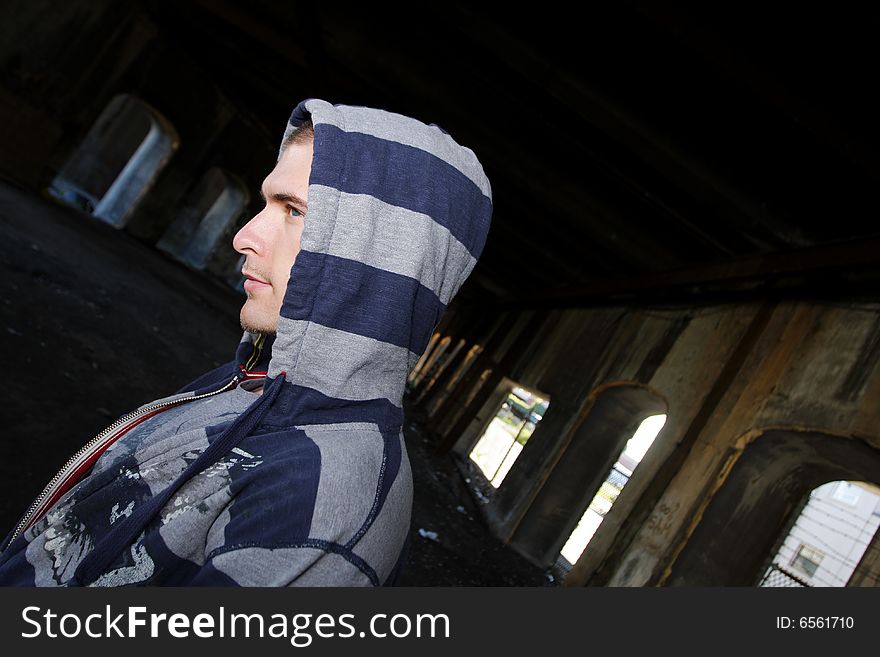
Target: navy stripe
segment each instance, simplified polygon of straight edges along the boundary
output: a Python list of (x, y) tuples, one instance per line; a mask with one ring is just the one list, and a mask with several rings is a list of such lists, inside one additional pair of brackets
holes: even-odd
[(376, 424), (383, 429), (398, 431), (403, 419), (403, 410), (385, 398), (367, 401), (342, 400), (330, 397), (314, 389), (293, 384), (289, 384), (284, 386), (275, 405), (270, 410), (261, 426), (266, 429), (283, 431), (290, 427), (292, 416), (299, 425), (360, 422), (367, 422)]
[(288, 123), (294, 127), (298, 127), (306, 120), (311, 118), (311, 114), (306, 108), (306, 104), (310, 99), (304, 99), (298, 103), (292, 112), (290, 117)]
[(315, 538), (307, 538), (293, 542), (282, 542), (271, 544), (256, 543), (251, 541), (222, 547), (211, 552), (209, 556), (212, 560), (222, 554), (248, 548), (257, 548), (270, 550), (304, 548), (322, 549), (324, 552), (337, 554), (347, 560), (369, 579), (373, 586), (381, 586), (378, 577), (374, 569), (362, 558), (345, 547), (337, 543)]
[[(325, 254), (300, 251), (295, 262), (280, 315), (293, 320), (309, 320), (328, 327), (371, 338), (408, 349), (415, 354), (421, 354), (446, 307), (433, 292), (413, 278), (373, 267), (360, 262)], [(309, 281), (320, 280), (320, 285), (314, 293), (309, 293)], [(303, 284), (296, 284), (300, 276)]]
[(287, 429), (281, 432), (252, 435), (241, 443), (241, 448), (258, 455), (271, 454), (271, 459), (267, 459), (257, 468), (245, 471), (231, 469), (230, 493), (234, 500), (229, 508), (230, 519), (225, 529), (224, 543), (228, 545), (245, 542), (266, 543), (298, 540), (310, 534), (321, 471), (321, 457), (319, 448), (303, 431)]
[(27, 542), (23, 536), (19, 536), (6, 550), (3, 554), (0, 570), (0, 586), (7, 587), (35, 587), (35, 571), (33, 566), (27, 561), (26, 554)]
[(194, 587), (199, 586), (216, 586), (223, 587), (240, 586), (240, 584), (228, 575), (216, 569), (211, 561), (207, 561), (198, 571), (193, 578), (188, 581), (185, 585)]
[[(155, 564), (155, 569), (150, 578), (137, 584), (152, 586), (190, 586), (193, 579), (200, 575), (201, 567), (192, 561), (181, 557), (169, 549), (158, 530), (161, 522), (157, 516), (151, 524), (158, 528), (154, 531), (146, 531), (143, 541), (143, 545)], [(129, 565), (130, 557), (127, 552), (122, 552), (127, 557), (124, 565)], [(218, 585), (224, 585), (226, 582), (219, 581)]]
[[(310, 183), (329, 186), (351, 194), (368, 194), (384, 202), (427, 215), (450, 231), (476, 259), (480, 256), (486, 239), (492, 208), (491, 202), (471, 180), (457, 169), (436, 156), (418, 148), (360, 133), (346, 132), (328, 124), (320, 124), (315, 127), (315, 159), (312, 164)], [(339, 153), (343, 154), (344, 170), (340, 176), (340, 159)]]

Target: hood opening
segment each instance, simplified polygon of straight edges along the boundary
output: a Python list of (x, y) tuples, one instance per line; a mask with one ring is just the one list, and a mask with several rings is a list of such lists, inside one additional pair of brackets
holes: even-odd
[(281, 404), (292, 419), (319, 418), (321, 407), (331, 412), (337, 423), (339, 408), (360, 408), (370, 416), (369, 406), (401, 409), (406, 376), (421, 355), (445, 309), (475, 265), (485, 243), (492, 213), (491, 187), (473, 151), (456, 143), (442, 128), (386, 111), (309, 99), (295, 106), (282, 141), (308, 118), (314, 128), (314, 148), (301, 249), (292, 267), (274, 337), (245, 332), (239, 346), (239, 360), (255, 359), (253, 366), (267, 371), (271, 380), (284, 370), (289, 389), (298, 390), (297, 400)]

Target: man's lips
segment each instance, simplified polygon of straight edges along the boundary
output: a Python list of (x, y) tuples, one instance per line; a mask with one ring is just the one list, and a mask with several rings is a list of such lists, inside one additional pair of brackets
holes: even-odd
[(255, 288), (263, 286), (270, 286), (270, 284), (248, 273), (249, 272), (242, 271), (242, 274), (248, 279), (245, 283), (245, 286), (249, 288)]

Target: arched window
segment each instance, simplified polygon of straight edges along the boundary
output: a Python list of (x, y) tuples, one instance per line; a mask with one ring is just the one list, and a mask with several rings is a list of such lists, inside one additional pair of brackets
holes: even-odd
[(845, 587), (859, 565), (880, 524), (880, 489), (866, 482), (841, 481), (829, 482), (815, 488), (806, 497), (803, 507), (783, 539), (760, 583), (764, 587), (818, 586), (833, 587)]
[[(829, 555), (836, 542), (824, 539), (814, 523), (817, 518), (824, 524), (837, 522), (822, 514), (837, 506), (852, 525), (846, 534), (867, 533), (868, 549), (861, 561), (851, 553), (845, 561), (858, 563), (850, 584), (867, 585), (880, 579), (877, 551), (880, 547), (870, 534), (871, 523), (856, 520), (850, 502), (856, 499), (867, 506), (866, 518), (872, 518), (877, 505), (871, 505), (869, 493), (876, 494), (880, 476), (880, 453), (871, 442), (853, 437), (844, 437), (803, 427), (792, 428), (774, 427), (765, 430), (755, 429), (744, 432), (739, 454), (731, 452), (733, 464), (720, 487), (715, 491), (661, 583), (668, 586), (766, 586), (765, 577), (774, 563), (793, 575), (790, 585), (814, 585), (818, 583), (809, 575), (812, 568), (829, 585), (836, 585), (823, 572), (824, 567), (836, 561)], [(784, 544), (796, 526), (796, 536)], [(823, 489), (830, 481), (835, 485)]]
[(178, 145), (178, 137), (170, 123), (157, 111), (138, 98), (124, 94), (114, 97), (51, 183), (49, 193), (64, 203), (80, 209), (118, 228), (124, 227), (138, 203), (150, 188)]
[[(532, 441), (525, 447), (523, 454), (506, 478), (514, 487), (498, 490), (496, 509), (514, 508), (518, 516), (516, 525), (510, 533), (509, 543), (535, 563), (554, 568), (557, 577), (565, 577), (574, 564), (562, 554), (563, 549), (576, 562), (589, 539), (613, 504), (617, 514), (626, 512), (633, 499), (616, 499), (625, 486), (631, 487), (630, 476), (638, 478), (640, 487), (655, 474), (644, 466), (634, 473), (637, 464), (655, 437), (668, 407), (661, 395), (652, 389), (636, 382), (619, 381), (606, 383), (592, 391), (576, 417), (565, 430), (564, 439), (560, 439), (550, 453)], [(524, 508), (511, 505), (510, 499), (528, 499), (528, 506)], [(528, 489), (529, 480), (537, 480), (540, 484)]]
[(528, 390), (518, 385), (511, 385), (506, 397), (471, 451), (469, 455), (470, 460), (478, 467), (492, 488), (499, 487), (549, 407), (550, 401), (547, 395)]
[(642, 420), (634, 434), (627, 442), (608, 474), (561, 551), (560, 567), (563, 571), (568, 570), (576, 563), (603, 520), (666, 422), (666, 414), (650, 415)]

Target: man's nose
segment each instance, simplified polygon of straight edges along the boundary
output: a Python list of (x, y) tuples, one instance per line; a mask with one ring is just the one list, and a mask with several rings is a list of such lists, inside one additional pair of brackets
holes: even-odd
[(234, 249), (238, 252), (245, 255), (249, 253), (258, 254), (262, 252), (262, 247), (263, 241), (260, 236), (260, 232), (258, 229), (259, 219), (262, 212), (256, 215), (240, 228), (234, 237), (232, 243)]

